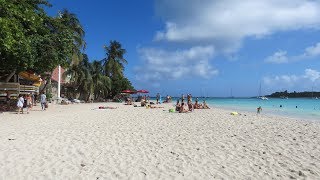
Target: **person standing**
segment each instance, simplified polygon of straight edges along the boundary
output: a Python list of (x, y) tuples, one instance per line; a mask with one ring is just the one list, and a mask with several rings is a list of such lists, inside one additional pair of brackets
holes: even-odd
[(31, 94), (27, 94), (26, 98), (26, 102), (27, 114), (29, 114), (29, 112), (32, 108), (32, 99), (30, 95)]
[(46, 95), (44, 93), (43, 91), (40, 97), (40, 99), (42, 110), (46, 110)]
[(160, 95), (161, 94), (157, 93), (156, 98), (156, 104), (158, 104), (160, 99)]
[(260, 114), (261, 110), (262, 112), (262, 107), (260, 105), (257, 109), (257, 114)]
[(184, 94), (182, 94), (181, 97), (181, 103), (185, 102), (184, 101)]
[(23, 115), (23, 111), (24, 99), (22, 95), (19, 95), (19, 97), (17, 103), (18, 111), (18, 113), (19, 115), (21, 110)]
[(35, 96), (33, 92), (31, 95), (31, 100), (32, 106), (34, 106), (36, 101), (35, 98)]
[(10, 109), (10, 99), (11, 99), (9, 91), (6, 91), (6, 102), (8, 112)]

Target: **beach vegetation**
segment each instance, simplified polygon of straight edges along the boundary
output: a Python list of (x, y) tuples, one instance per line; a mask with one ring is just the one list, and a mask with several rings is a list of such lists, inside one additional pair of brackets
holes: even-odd
[(44, 11), (44, 6), (50, 6), (49, 2), (45, 0), (0, 0), (0, 30), (0, 51), (1, 69), (7, 76), (4, 81), (8, 82), (13, 75), (22, 71), (28, 70), (40, 74), (50, 73), (59, 65), (66, 67), (71, 63), (73, 54), (80, 51), (84, 46), (83, 38), (84, 34), (80, 29), (82, 29), (80, 24), (76, 24), (76, 17), (66, 11), (64, 11), (54, 18), (50, 16)]
[(127, 89), (132, 90), (134, 90), (134, 88), (129, 80), (125, 77), (124, 76), (124, 72), (125, 66), (128, 62), (127, 61), (124, 57), (126, 50), (122, 47), (121, 43), (114, 40), (112, 42), (111, 40), (109, 46), (104, 46), (104, 47), (106, 54), (106, 58), (103, 59), (102, 62), (104, 66), (105, 70), (105, 75), (110, 78), (111, 82), (111, 91), (109, 95), (109, 97), (113, 97), (118, 94), (123, 90)]
[(295, 92), (288, 92), (286, 89), (285, 91), (275, 92), (267, 96), (268, 97), (278, 98), (282, 97), (295, 98), (302, 98), (300, 97), (306, 98), (310, 97), (311, 98), (316, 97), (320, 97), (320, 92), (312, 92), (308, 91), (300, 92), (293, 91)]
[(24, 71), (32, 72), (40, 75), (46, 83), (39, 92), (51, 87), (50, 81), (53, 70), (59, 65), (66, 69), (64, 77), (69, 77), (69, 82), (63, 87), (69, 97), (78, 97), (85, 100), (89, 100), (89, 98), (99, 99), (114, 96), (125, 89), (134, 89), (128, 79), (124, 75), (124, 70), (125, 66), (128, 62), (124, 57), (126, 51), (118, 41), (112, 40), (108, 46), (103, 46), (107, 56), (101, 60), (91, 62), (86, 54), (83, 53), (86, 47), (85, 36), (85, 31), (80, 21), (75, 14), (66, 9), (59, 11), (56, 16), (49, 16), (44, 9), (51, 6), (48, 0), (0, 0), (0, 80), (6, 82), (10, 82), (15, 74)]

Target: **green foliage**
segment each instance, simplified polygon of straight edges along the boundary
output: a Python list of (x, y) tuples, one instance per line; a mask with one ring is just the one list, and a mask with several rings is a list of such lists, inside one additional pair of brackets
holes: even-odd
[(52, 97), (52, 93), (46, 93), (46, 99), (50, 101), (51, 100), (53, 96)]
[(16, 0), (0, 0), (0, 51), (1, 67), (5, 69), (13, 69), (24, 70), (30, 67), (33, 67), (35, 61), (34, 59), (34, 55), (32, 52), (32, 41), (31, 37), (35, 35), (40, 27), (41, 29), (43, 11), (39, 10), (35, 12), (35, 8), (39, 9), (38, 7), (42, 2), (23, 0), (20, 1)]
[(128, 60), (124, 59), (124, 55), (126, 52), (126, 50), (122, 48), (120, 43), (116, 41), (110, 41), (110, 45), (104, 47), (106, 52), (106, 56), (107, 56), (103, 61), (105, 68), (105, 73), (109, 78), (119, 77), (123, 76), (124, 66), (126, 63), (127, 65), (127, 61)]
[(54, 17), (48, 16), (43, 9), (43, 5), (50, 6), (47, 0), (0, 0), (0, 68), (8, 71), (12, 71), (16, 70), (18, 72), (25, 70), (32, 70), (39, 73), (51, 72), (56, 67), (60, 64), (64, 67), (70, 66), (73, 54), (80, 54), (80, 50), (84, 48), (84, 32), (80, 23), (76, 16), (66, 10), (63, 11), (62, 16)]
[(113, 97), (118, 94), (125, 89), (129, 89), (134, 90), (134, 89), (130, 81), (126, 77), (122, 76), (114, 76), (112, 79), (104, 74), (105, 73), (103, 64), (103, 61), (93, 61), (91, 64), (86, 54), (82, 54), (82, 61), (78, 64), (73, 65), (64, 73), (64, 77), (70, 77), (70, 83), (69, 86), (73, 87), (68, 89), (75, 93), (67, 93), (74, 97), (76, 96), (76, 92), (80, 94), (80, 98), (85, 100), (89, 100), (90, 95), (94, 95), (94, 99), (100, 99), (100, 98), (104, 99), (107, 97)]
[(118, 77), (116, 77), (112, 78), (112, 90), (110, 96), (111, 94), (111, 98), (112, 97), (120, 93), (121, 93), (121, 91), (129, 89), (127, 90), (134, 90), (134, 88), (131, 83), (126, 77), (120, 76)]
[(109, 95), (112, 97), (120, 93), (122, 90), (127, 89), (134, 89), (130, 82), (123, 74), (124, 69), (124, 65), (128, 63), (126, 59), (124, 59), (124, 55), (126, 52), (126, 50), (122, 48), (121, 44), (119, 42), (115, 41), (110, 41), (110, 45), (104, 47), (106, 52), (106, 58), (102, 60), (105, 70), (105, 75), (109, 77), (111, 79), (112, 83), (111, 93)]
[(31, 70), (39, 74), (44, 74), (51, 71), (59, 65), (67, 69), (65, 76), (70, 77), (70, 86), (66, 89), (72, 89), (73, 93), (79, 93), (82, 98), (87, 100), (94, 92), (95, 98), (104, 98), (108, 96), (113, 96), (125, 89), (133, 89), (130, 81), (123, 75), (124, 67), (127, 61), (124, 57), (126, 50), (122, 48), (121, 44), (116, 41), (110, 41), (110, 46), (105, 46), (106, 58), (101, 61), (95, 61), (90, 63), (88, 57), (82, 52), (86, 46), (84, 39), (85, 33), (77, 16), (67, 10), (62, 10), (57, 17), (50, 17), (42, 8), (51, 6), (47, 0), (0, 0), (0, 69), (9, 72), (14, 72), (18, 73), (25, 70)]
[(320, 92), (295, 92), (297, 91), (291, 92), (284, 91), (282, 92), (277, 92), (273, 93), (270, 95), (267, 96), (270, 97), (278, 98), (282, 97), (296, 98), (305, 97), (320, 97)]

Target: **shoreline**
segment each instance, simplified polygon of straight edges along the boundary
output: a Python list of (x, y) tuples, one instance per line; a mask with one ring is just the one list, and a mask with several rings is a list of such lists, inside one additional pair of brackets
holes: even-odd
[[(282, 112), (278, 113), (275, 111), (270, 110), (266, 112), (265, 113), (265, 109), (264, 108), (260, 115), (268, 116), (273, 117), (285, 118), (294, 120), (305, 121), (309, 121), (313, 122), (320, 123), (319, 119), (316, 118), (316, 117), (309, 115), (297, 115), (299, 114), (288, 115)], [(228, 111), (233, 111), (242, 112), (246, 113), (257, 114), (256, 111), (251, 110), (253, 111), (248, 110), (248, 108), (237, 108), (231, 107), (219, 106), (213, 105), (213, 108), (220, 109)]]
[[(320, 123), (274, 116), (257, 115), (253, 113), (240, 112), (242, 115), (230, 115), (230, 110), (218, 109), (198, 109), (190, 113), (169, 113), (168, 109), (173, 107), (171, 103), (157, 105), (165, 108), (148, 109), (141, 107), (126, 106), (121, 103), (89, 103), (87, 104), (57, 105), (49, 105), (48, 111), (39, 111), (39, 106), (28, 114), (0, 114), (0, 176), (4, 179), (32, 179), (36, 178), (47, 179), (82, 179), (86, 178), (119, 179), (165, 179), (176, 178), (219, 179), (223, 178), (232, 179), (268, 179), (275, 178), (279, 179), (297, 178), (316, 179), (320, 178)], [(96, 109), (100, 106), (116, 107), (116, 109)]]

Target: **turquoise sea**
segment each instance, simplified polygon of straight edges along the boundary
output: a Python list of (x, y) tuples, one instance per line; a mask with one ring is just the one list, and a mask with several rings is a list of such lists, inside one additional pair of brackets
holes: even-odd
[(214, 107), (218, 107), (238, 111), (243, 111), (256, 112), (257, 107), (261, 106), (263, 110), (262, 113), (265, 114), (272, 114), (292, 117), (297, 118), (316, 120), (320, 120), (320, 99), (302, 98), (292, 98), (288, 99), (274, 98), (269, 98), (269, 100), (263, 100), (256, 98), (206, 98), (206, 102)]
[[(208, 98), (199, 98), (199, 102), (202, 103), (204, 99), (206, 100), (207, 104), (213, 107), (217, 107), (225, 109), (228, 109), (232, 111), (240, 111), (256, 112), (257, 107), (261, 106), (263, 110), (262, 109), (262, 114), (271, 114), (303, 119), (316, 120), (320, 121), (320, 99), (302, 98), (291, 98), (287, 99), (275, 98), (269, 98), (269, 100), (263, 100), (256, 98), (213, 98)], [(177, 98), (173, 98), (173, 102), (171, 103), (176, 103)], [(193, 96), (193, 103), (195, 99)], [(279, 106), (282, 105), (282, 107)]]

